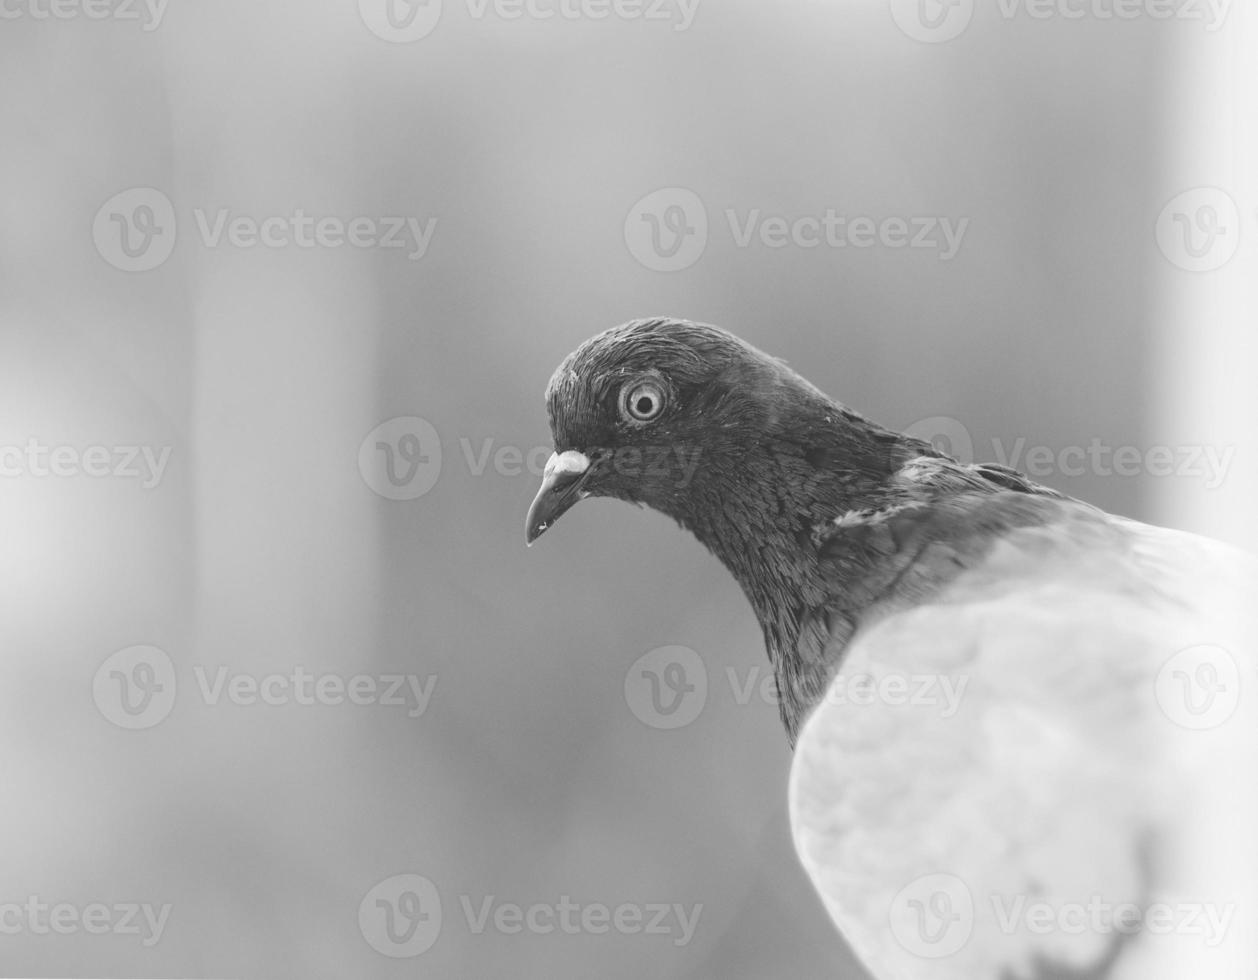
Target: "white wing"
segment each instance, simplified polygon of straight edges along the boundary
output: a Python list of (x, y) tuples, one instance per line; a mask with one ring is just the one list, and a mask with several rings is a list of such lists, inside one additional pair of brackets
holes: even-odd
[(1254, 980), (1258, 966), (1258, 563), (1222, 545), (1184, 534), (1111, 519), (1108, 546), (1066, 527), (1030, 528), (1009, 532), (979, 565), (963, 573), (932, 601), (895, 614), (856, 633), (825, 701), (812, 714), (800, 735), (791, 777), (792, 829), (798, 853), (836, 924), (878, 980), (996, 980), (1000, 978), (1093, 977), (1109, 980)]

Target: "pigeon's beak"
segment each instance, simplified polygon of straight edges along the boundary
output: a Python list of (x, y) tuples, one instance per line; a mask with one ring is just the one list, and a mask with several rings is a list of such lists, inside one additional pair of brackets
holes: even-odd
[(526, 522), (526, 542), (530, 545), (558, 520), (570, 507), (588, 493), (582, 489), (590, 473), (590, 459), (583, 453), (570, 450), (562, 453), (552, 453), (545, 467), (542, 484), (530, 507)]

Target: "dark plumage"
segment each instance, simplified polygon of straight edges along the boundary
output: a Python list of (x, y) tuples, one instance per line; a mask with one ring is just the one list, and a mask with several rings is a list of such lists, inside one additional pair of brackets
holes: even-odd
[[(593, 460), (575, 493), (643, 503), (672, 517), (711, 550), (738, 580), (759, 618), (779, 688), (782, 718), (792, 742), (813, 703), (821, 696), (851, 634), (862, 621), (936, 588), (972, 559), (990, 533), (1051, 518), (1057, 494), (997, 465), (962, 466), (919, 440), (885, 429), (831, 399), (781, 361), (714, 326), (663, 318), (633, 321), (592, 338), (567, 357), (551, 378), (546, 395), (556, 453), (579, 451)], [(665, 401), (659, 417), (641, 423), (624, 412), (621, 393), (646, 380), (659, 382)], [(554, 490), (544, 488), (530, 516), (530, 541), (538, 534), (536, 516)]]

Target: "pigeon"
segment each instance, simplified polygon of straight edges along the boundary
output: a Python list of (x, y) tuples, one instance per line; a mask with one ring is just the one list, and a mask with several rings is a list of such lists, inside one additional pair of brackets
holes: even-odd
[(554, 448), (525, 524), (530, 545), (580, 499), (599, 495), (651, 507), (690, 531), (734, 575), (755, 612), (776, 680), (781, 719), (794, 750), (788, 787), (791, 833), (801, 863), (838, 930), (876, 980), (1252, 980), (1258, 976), (1258, 613), (1258, 560), (1219, 542), (1114, 516), (995, 464), (959, 462), (929, 442), (882, 427), (827, 396), (784, 363), (717, 327), (670, 317), (629, 321), (585, 341), (558, 366), (545, 393)]

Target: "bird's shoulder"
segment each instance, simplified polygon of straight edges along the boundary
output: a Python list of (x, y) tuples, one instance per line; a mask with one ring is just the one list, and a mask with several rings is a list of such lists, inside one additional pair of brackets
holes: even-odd
[[(1071, 534), (1080, 546), (1093, 547), (1115, 533), (1103, 511), (1031, 482), (1015, 471), (994, 464), (964, 465), (945, 458), (922, 456), (909, 459), (888, 479), (885, 491), (871, 506), (816, 516), (803, 543), (814, 555), (816, 586), (796, 611), (796, 629), (790, 640), (793, 656), (780, 657), (780, 680), (788, 729), (796, 730), (811, 703), (824, 691), (856, 630), (935, 595), (963, 571), (981, 562), (998, 540), (1015, 529), (1039, 527), (1074, 528)], [(1043, 548), (1055, 545), (1052, 535), (1042, 542)]]
[(1103, 524), (1105, 515), (1097, 509), (1031, 481), (1013, 469), (996, 464), (962, 464), (946, 458), (921, 456), (909, 459), (890, 476), (877, 500), (869, 507), (844, 511), (815, 529), (819, 558), (836, 566), (878, 555), (891, 560), (881, 563), (901, 567), (926, 559), (940, 560), (948, 549), (964, 564), (965, 558), (1013, 528), (1067, 522)]
[[(860, 618), (832, 599), (813, 618), (816, 644), (842, 637), (841, 659), (799, 737), (792, 774), (792, 823), (798, 850), (832, 915), (867, 963), (897, 977), (1154, 976), (1149, 964), (1178, 956), (1182, 948), (1102, 931), (1031, 933), (1017, 909), (1083, 907), (1095, 896), (1141, 908), (1191, 899), (1192, 886), (1228, 896), (1234, 882), (1174, 878), (1175, 848), (1202, 846), (1215, 836), (1184, 801), (1217, 791), (1222, 773), (1255, 764), (1258, 727), (1251, 705), (1205, 738), (1163, 698), (1181, 695), (1172, 660), (1201, 647), (1216, 680), (1230, 668), (1253, 681), (1255, 624), (1246, 596), (1258, 595), (1258, 570), (1249, 558), (1206, 539), (1127, 521), (1068, 498), (996, 485), (972, 468), (932, 464), (919, 476), (910, 464), (909, 479), (949, 490), (848, 525), (900, 560)], [(838, 534), (830, 545), (839, 556), (866, 545)], [(1197, 654), (1190, 653), (1181, 672), (1191, 680)]]

